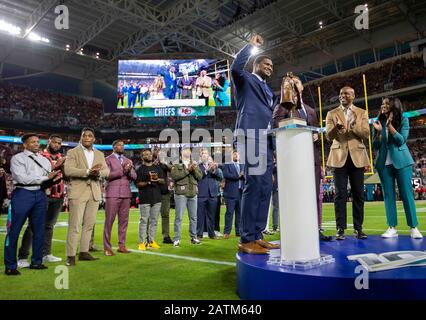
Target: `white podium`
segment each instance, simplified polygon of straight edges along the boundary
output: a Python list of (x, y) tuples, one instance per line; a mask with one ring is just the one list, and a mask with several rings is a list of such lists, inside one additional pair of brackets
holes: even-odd
[(295, 268), (307, 269), (335, 261), (330, 255), (320, 256), (319, 237), (315, 180), (314, 157), (312, 132), (320, 129), (296, 123), (291, 123), (268, 132), (276, 135), (277, 174), (278, 180), (280, 223), (280, 233), (281, 255), (279, 260), (269, 262)]

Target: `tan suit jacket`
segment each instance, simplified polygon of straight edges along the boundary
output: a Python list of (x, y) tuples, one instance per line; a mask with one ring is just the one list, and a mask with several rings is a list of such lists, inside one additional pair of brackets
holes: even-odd
[[(353, 106), (352, 109), (356, 116), (356, 121), (353, 128), (350, 127), (345, 118), (345, 116), (341, 106), (340, 106), (328, 112), (326, 118), (326, 125), (327, 137), (332, 143), (329, 154), (327, 164), (328, 167), (337, 168), (342, 168), (345, 164), (349, 153), (355, 166), (358, 168), (364, 167), (370, 165), (369, 159), (366, 148), (363, 142), (363, 139), (369, 139), (370, 131), (367, 112), (363, 109)], [(335, 121), (336, 115), (340, 120), (340, 121), (345, 127), (340, 130), (337, 129)]]
[(105, 161), (104, 155), (101, 151), (94, 149), (94, 158), (93, 165), (102, 164), (102, 168), (100, 172), (100, 177), (94, 178), (89, 177), (87, 171), (89, 168), (82, 146), (80, 145), (68, 151), (66, 160), (64, 165), (64, 169), (66, 177), (69, 178), (68, 189), (68, 197), (70, 200), (74, 199), (78, 199), (87, 193), (91, 193), (95, 201), (101, 201), (101, 179), (108, 177), (110, 171)]
[(204, 77), (198, 77), (196, 81), (196, 92), (197, 96), (201, 96), (202, 94), (205, 98), (206, 97), (210, 96), (211, 91), (210, 91), (212, 84), (212, 79), (208, 76), (207, 75)]

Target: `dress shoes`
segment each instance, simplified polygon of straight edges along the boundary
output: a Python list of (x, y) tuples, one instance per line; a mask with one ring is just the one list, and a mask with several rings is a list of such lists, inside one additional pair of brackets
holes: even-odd
[(131, 253), (131, 251), (130, 251), (124, 246), (120, 247), (117, 249), (117, 252), (122, 253), (126, 253), (124, 254)]
[(279, 249), (280, 247), (280, 245), (278, 244), (274, 244), (266, 241), (262, 239), (258, 239), (260, 240), (256, 240), (256, 243), (262, 247), (268, 249)]
[(254, 241), (253, 242), (243, 243), (239, 243), (238, 246), (239, 252), (241, 252), (251, 254), (268, 254), (269, 252), (269, 250), (261, 246)]
[(48, 269), (48, 267), (43, 264), (30, 264), (29, 269), (40, 270)]
[(21, 273), (16, 269), (5, 269), (5, 274), (9, 276), (14, 276), (21, 275)]
[(354, 234), (357, 239), (364, 240), (368, 238), (368, 236), (361, 230), (356, 230), (355, 229)]
[(115, 256), (114, 252), (110, 249), (106, 249), (105, 251), (104, 249), (104, 255), (107, 256)]
[(68, 256), (66, 261), (66, 265), (69, 266), (75, 266), (76, 264), (75, 260), (75, 256)]
[(223, 236), (224, 239), (229, 239), (230, 237), (230, 235), (228, 234), (224, 234), (224, 238)]
[(332, 237), (331, 236), (327, 236), (322, 233), (324, 232), (319, 231), (319, 240), (322, 241), (329, 242), (327, 241), (332, 241)]
[(100, 258), (96, 258), (91, 255), (87, 252), (80, 252), (79, 255), (79, 260), (82, 261), (92, 261), (97, 260)]

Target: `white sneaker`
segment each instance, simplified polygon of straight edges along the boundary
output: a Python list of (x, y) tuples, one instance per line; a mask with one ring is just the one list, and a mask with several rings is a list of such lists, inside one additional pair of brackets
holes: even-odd
[(218, 237), (223, 237), (223, 234), (221, 232), (217, 231), (215, 231), (215, 236)]
[(31, 265), (30, 264), (27, 259), (19, 259), (17, 263), (18, 268), (27, 268)]
[(417, 227), (413, 228), (411, 228), (411, 238), (416, 239), (422, 239), (423, 237), (419, 230), (418, 231)]
[(176, 240), (173, 242), (173, 246), (175, 247), (179, 247), (180, 245), (180, 240)]
[(201, 241), (200, 240), (196, 238), (192, 238), (191, 241), (192, 244), (196, 245), (200, 245), (201, 243)]
[(47, 255), (43, 257), (43, 262), (53, 263), (62, 261), (62, 258), (56, 257), (50, 254), (51, 255)]
[(381, 235), (382, 238), (389, 238), (398, 237), (398, 235), (397, 230), (393, 227), (389, 227), (386, 232)]

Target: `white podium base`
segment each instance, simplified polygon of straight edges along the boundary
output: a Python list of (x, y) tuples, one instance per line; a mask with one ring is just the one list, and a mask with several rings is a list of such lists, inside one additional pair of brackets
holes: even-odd
[(320, 258), (309, 260), (281, 260), (281, 257), (273, 257), (269, 258), (267, 264), (274, 265), (290, 269), (303, 270), (307, 270), (319, 267), (328, 264), (336, 262), (332, 255), (321, 255)]

